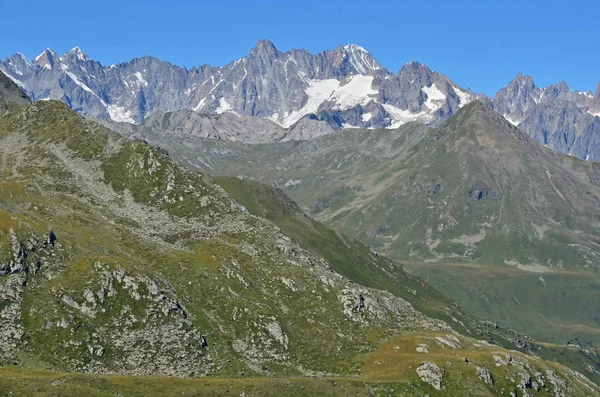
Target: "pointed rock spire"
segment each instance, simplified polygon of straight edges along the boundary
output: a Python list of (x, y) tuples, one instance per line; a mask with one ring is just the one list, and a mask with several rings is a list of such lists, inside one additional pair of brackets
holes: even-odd
[(40, 67), (49, 69), (53, 69), (58, 61), (58, 57), (55, 51), (51, 50), (50, 48), (46, 48), (46, 50), (37, 57), (35, 59), (34, 63)]

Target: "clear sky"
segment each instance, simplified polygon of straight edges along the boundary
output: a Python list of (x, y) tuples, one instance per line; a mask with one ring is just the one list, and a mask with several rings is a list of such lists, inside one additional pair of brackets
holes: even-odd
[(1, 32), (0, 59), (19, 51), (32, 59), (49, 46), (61, 55), (77, 45), (91, 57), (107, 65), (145, 55), (151, 55), (181, 66), (192, 66), (202, 64), (223, 65), (247, 54), (260, 38), (270, 39), (282, 52), (294, 48), (305, 48), (314, 53), (351, 43), (362, 45), (385, 67), (395, 73), (404, 64), (413, 60), (422, 62), (447, 75), (459, 85), (492, 95), (520, 72), (531, 75), (538, 86), (544, 86), (564, 80), (573, 89), (594, 91), (600, 79), (600, 1), (514, 0), (440, 1), (436, 0), (386, 1), (322, 0), (318, 1), (268, 0), (215, 0), (211, 1), (105, 0), (98, 1), (74, 0), (0, 0)]

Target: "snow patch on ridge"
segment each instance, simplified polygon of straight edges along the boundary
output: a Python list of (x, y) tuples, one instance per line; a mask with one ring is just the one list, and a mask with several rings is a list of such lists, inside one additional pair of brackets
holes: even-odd
[(457, 87), (452, 87), (459, 98), (459, 107), (462, 107), (472, 101), (471, 95), (461, 90)]
[(135, 72), (132, 76), (135, 76), (138, 81), (139, 85), (141, 85), (148, 86), (148, 82), (144, 79), (143, 75), (139, 72)]
[(131, 115), (131, 111), (127, 110), (126, 108), (111, 104), (107, 106), (107, 111), (110, 118), (114, 121), (118, 122), (135, 123), (135, 121)]
[(427, 95), (427, 99), (424, 105), (431, 110), (434, 111), (438, 109), (442, 106), (442, 102), (446, 100), (446, 97), (436, 86), (434, 82), (431, 86), (427, 87), (423, 87), (421, 90)]
[(305, 90), (308, 99), (302, 108), (289, 113), (287, 112), (282, 115), (276, 113), (269, 119), (286, 128), (288, 128), (304, 116), (311, 113), (316, 113), (320, 105), (327, 100), (335, 103), (333, 110), (344, 110), (359, 105), (365, 105), (373, 99), (369, 95), (377, 95), (378, 91), (372, 89), (373, 76), (355, 75), (347, 79), (346, 83), (342, 85), (340, 81), (333, 79), (318, 80), (306, 79), (309, 85)]
[(231, 105), (222, 97), (219, 101), (219, 107), (214, 111), (218, 114), (224, 113), (225, 112), (231, 109)]
[(218, 114), (221, 114), (225, 112), (230, 112), (236, 114), (236, 113), (232, 111), (232, 106), (226, 101), (224, 97), (221, 97), (219, 100), (219, 107), (214, 111)]
[(389, 104), (383, 104), (384, 109), (388, 112), (394, 121), (392, 123), (389, 128), (397, 128), (406, 123), (417, 120), (419, 117), (425, 114), (425, 112), (414, 113), (409, 110), (405, 110), (401, 109)]
[(356, 75), (350, 78), (346, 84), (338, 88), (332, 95), (330, 100), (336, 103), (334, 110), (344, 110), (359, 105), (365, 105), (373, 99), (369, 95), (377, 95), (378, 91), (372, 89), (373, 76)]
[(196, 107), (193, 108), (193, 111), (198, 112), (204, 105), (206, 101), (206, 97), (205, 97), (201, 99)]
[(335, 79), (315, 80), (309, 80), (308, 81), (309, 86), (304, 90), (308, 97), (304, 106), (300, 109), (284, 115), (280, 120), (279, 115), (277, 112), (271, 118), (271, 120), (281, 125), (282, 127), (287, 128), (291, 126), (301, 118), (307, 114), (316, 113), (321, 103), (329, 99), (332, 94), (339, 86), (339, 81)]
[(512, 124), (512, 125), (517, 126), (521, 123), (521, 121), (517, 121), (511, 118), (506, 114), (503, 115), (503, 116), (506, 120)]

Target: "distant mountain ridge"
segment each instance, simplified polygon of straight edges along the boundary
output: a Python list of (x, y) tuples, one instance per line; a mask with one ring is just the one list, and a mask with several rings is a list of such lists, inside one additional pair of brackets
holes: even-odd
[[(187, 69), (147, 56), (116, 65), (105, 66), (90, 58), (78, 46), (62, 56), (48, 48), (32, 61), (19, 53), (0, 61), (0, 68), (34, 100), (58, 99), (83, 115), (112, 122), (141, 123), (154, 113), (184, 112), (177, 114), (178, 125), (172, 130), (183, 131), (184, 126), (195, 125), (200, 117), (206, 127), (201, 133), (194, 129), (194, 134), (250, 142), (261, 142), (266, 140), (307, 139), (346, 128), (396, 128), (411, 120), (436, 127), (463, 106), (475, 99), (489, 100), (493, 109), (537, 141), (557, 151), (591, 161), (600, 161), (600, 84), (595, 93), (572, 91), (564, 82), (544, 88), (537, 87), (530, 76), (519, 74), (492, 98), (460, 87), (447, 77), (418, 62), (409, 62), (395, 74), (384, 68), (362, 47), (352, 44), (315, 54), (301, 48), (281, 52), (269, 40), (260, 40), (248, 55), (221, 67), (203, 65)], [(234, 115), (266, 118), (279, 125), (266, 130), (264, 121), (241, 120), (227, 125), (245, 124), (244, 133), (220, 130), (220, 135), (209, 132), (224, 127), (209, 124), (216, 119), (194, 115), (188, 109), (203, 115), (230, 113)], [(262, 134), (252, 134), (257, 128)]]
[(0, 68), (35, 100), (56, 99), (67, 103), (70, 107), (86, 116), (122, 122), (139, 123), (154, 112), (167, 112), (189, 109), (205, 114), (230, 112), (235, 114), (268, 118), (286, 128), (291, 126), (305, 116), (314, 113), (319, 120), (325, 121), (335, 130), (347, 127), (375, 128), (400, 126), (404, 122), (417, 120), (426, 123), (439, 123), (477, 95), (470, 91), (459, 87), (445, 76), (430, 70), (427, 66), (414, 62), (405, 65), (396, 75), (383, 68), (364, 48), (354, 44), (343, 46), (314, 55), (305, 50), (278, 51), (269, 40), (260, 40), (248, 55), (222, 67), (206, 65), (185, 69), (148, 56), (116, 65), (104, 66), (90, 58), (77, 47), (60, 57), (52, 49), (47, 49), (32, 62), (20, 53), (0, 61)]

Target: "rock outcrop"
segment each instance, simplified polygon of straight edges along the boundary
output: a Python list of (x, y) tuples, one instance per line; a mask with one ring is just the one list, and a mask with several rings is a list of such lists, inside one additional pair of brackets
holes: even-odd
[(417, 367), (416, 371), (422, 381), (430, 385), (437, 390), (442, 390), (442, 384), (444, 371), (438, 367), (438, 365), (432, 362), (423, 362)]

